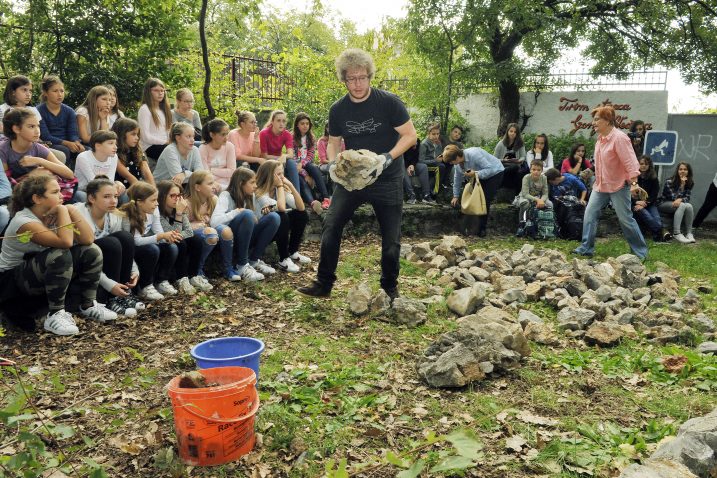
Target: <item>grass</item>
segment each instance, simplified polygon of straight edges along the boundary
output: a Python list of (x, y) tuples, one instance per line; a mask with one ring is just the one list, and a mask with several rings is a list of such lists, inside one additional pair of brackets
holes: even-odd
[[(176, 465), (177, 477), (188, 472), (178, 461), (146, 460), (135, 470), (131, 456), (107, 444), (111, 435), (143, 436), (147, 422), (157, 423), (165, 440), (141, 452), (147, 456), (172, 448), (173, 420), (163, 387), (170, 377), (194, 367), (186, 346), (216, 335), (252, 335), (263, 339), (269, 347), (262, 358), (260, 389), (261, 406), (256, 426), (264, 442), (246, 461), (209, 469), (194, 468), (190, 476), (248, 476), (257, 462), (284, 477), (317, 477), (344, 466), (349, 471), (375, 466), (374, 476), (395, 476), (400, 468), (388, 462), (389, 451), (402, 458), (393, 461), (408, 466), (423, 458), (426, 470), (456, 452), (450, 442), (431, 439), (468, 429), (485, 448), (478, 469), (428, 474), (432, 476), (484, 476), (490, 478), (542, 476), (577, 477), (584, 473), (610, 475), (635, 460), (647, 457), (663, 437), (674, 432), (681, 422), (717, 407), (717, 358), (699, 355), (686, 345), (660, 347), (639, 339), (627, 341), (612, 349), (593, 348), (564, 337), (567, 347), (531, 345), (532, 353), (518, 370), (455, 390), (434, 390), (417, 380), (415, 360), (440, 334), (456, 329), (455, 318), (442, 300), (428, 306), (426, 323), (411, 330), (367, 317), (353, 317), (346, 309), (346, 290), (366, 279), (374, 290), (378, 289), (379, 248), (366, 245), (345, 256), (339, 266), (336, 292), (327, 301), (298, 297), (293, 285), (277, 282), (248, 286), (241, 297), (234, 297), (234, 288), (196, 299), (193, 306), (201, 321), (175, 320), (161, 337), (143, 337), (112, 344), (107, 327), (101, 330), (91, 355), (77, 354), (80, 362), (94, 355), (99, 378), (89, 388), (74, 385), (85, 377), (78, 368), (44, 362), (43, 374), (27, 377), (46, 407), (55, 402), (70, 407), (78, 437), (72, 445), (81, 449), (83, 436), (96, 445), (86, 447), (88, 459), (112, 454), (121, 458), (103, 462), (109, 476), (169, 476), (163, 472)], [(717, 246), (704, 241), (694, 246), (652, 246), (646, 266), (653, 271), (658, 260), (680, 271), (683, 289), (701, 284), (717, 285), (710, 268), (717, 262)], [(437, 281), (426, 279), (423, 269), (402, 260), (401, 289), (403, 296), (425, 297)], [(490, 250), (518, 250), (524, 242), (509, 238), (476, 242), (469, 247)], [(599, 241), (595, 261), (627, 252), (624, 240)], [(689, 364), (678, 374), (667, 373), (660, 361), (665, 355), (686, 355)], [(536, 456), (529, 457), (506, 450), (506, 440), (519, 433)], [(538, 301), (524, 306), (549, 322), (555, 321), (556, 309)], [(569, 252), (575, 244), (552, 240), (534, 245)], [(123, 392), (152, 398), (145, 402), (121, 400)], [(715, 310), (714, 294), (702, 296), (704, 309)], [(99, 396), (76, 405), (69, 398), (90, 393)], [(42, 345), (62, 358), (67, 354), (48, 340)], [(220, 322), (214, 316), (243, 316), (240, 322)], [(9, 408), (12, 394), (0, 398), (0, 412)], [(0, 449), (11, 434), (0, 428)], [(17, 383), (7, 374), (0, 381)], [(446, 286), (441, 293), (445, 298), (452, 288)]]

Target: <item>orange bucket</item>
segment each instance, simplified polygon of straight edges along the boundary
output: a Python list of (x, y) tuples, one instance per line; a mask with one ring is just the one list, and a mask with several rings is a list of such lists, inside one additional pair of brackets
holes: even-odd
[(224, 464), (233, 461), (250, 452), (255, 445), (254, 423), (259, 404), (259, 399), (256, 387), (256, 375), (251, 368), (232, 366), (198, 370), (209, 383), (218, 383), (218, 386), (201, 388), (182, 388), (178, 386), (181, 377), (177, 376), (171, 380), (167, 386), (172, 403), (179, 453), (182, 460), (187, 464), (197, 466), (208, 466)]

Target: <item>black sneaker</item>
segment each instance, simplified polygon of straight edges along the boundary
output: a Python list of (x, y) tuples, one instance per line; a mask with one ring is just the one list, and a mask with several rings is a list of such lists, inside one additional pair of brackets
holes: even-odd
[(312, 281), (311, 285), (303, 287), (298, 288), (297, 292), (303, 295), (310, 297), (329, 297), (331, 293), (331, 288), (324, 285), (317, 281)]

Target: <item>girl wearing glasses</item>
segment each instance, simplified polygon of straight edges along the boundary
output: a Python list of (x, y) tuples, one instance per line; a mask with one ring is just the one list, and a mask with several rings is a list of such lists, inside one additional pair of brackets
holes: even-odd
[(181, 122), (187, 123), (192, 125), (194, 129), (195, 141), (201, 141), (202, 137), (202, 125), (199, 113), (195, 110), (193, 108), (195, 102), (193, 94), (188, 88), (181, 88), (176, 92), (175, 101), (175, 106), (172, 112), (172, 118), (174, 123)]
[(554, 167), (553, 162), (553, 155), (549, 148), (548, 137), (544, 134), (540, 134), (535, 137), (532, 148), (526, 153), (526, 160), (529, 165), (535, 160), (541, 160), (543, 164), (543, 171)]
[(156, 78), (149, 78), (145, 83), (142, 96), (142, 104), (138, 112), (137, 119), (140, 126), (140, 145), (142, 149), (148, 157), (156, 160), (160, 155), (169, 142), (169, 133), (172, 122), (172, 114), (169, 102), (166, 96), (166, 89), (164, 83), (160, 80)]

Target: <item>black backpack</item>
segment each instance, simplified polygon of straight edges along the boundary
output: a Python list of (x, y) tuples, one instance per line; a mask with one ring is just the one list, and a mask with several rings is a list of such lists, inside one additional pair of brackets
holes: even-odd
[(583, 221), (585, 210), (585, 206), (581, 204), (575, 196), (562, 196), (554, 198), (553, 205), (556, 217), (557, 233), (562, 239), (573, 240), (582, 240)]

